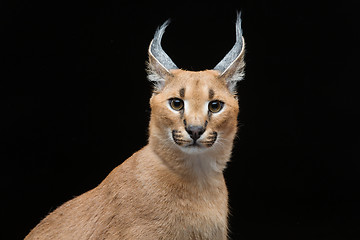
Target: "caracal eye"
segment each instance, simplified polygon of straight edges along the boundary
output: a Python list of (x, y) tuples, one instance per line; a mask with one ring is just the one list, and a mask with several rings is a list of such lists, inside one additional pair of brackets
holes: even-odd
[(183, 109), (184, 105), (184, 103), (182, 99), (177, 98), (173, 98), (169, 100), (169, 101), (171, 108), (177, 111), (179, 111)]
[(208, 107), (209, 111), (213, 113), (216, 113), (220, 111), (223, 107), (224, 103), (218, 100), (214, 100), (214, 101), (209, 102)]

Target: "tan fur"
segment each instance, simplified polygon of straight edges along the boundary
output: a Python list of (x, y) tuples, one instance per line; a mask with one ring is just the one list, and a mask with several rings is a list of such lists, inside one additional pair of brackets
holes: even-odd
[[(238, 103), (236, 97), (229, 90), (225, 81), (216, 70), (209, 70), (197, 72), (186, 71), (177, 69), (169, 71), (164, 77), (165, 83), (162, 89), (157, 89), (150, 100), (151, 110), (151, 118), (149, 126), (149, 144), (136, 153), (111, 172), (99, 186), (65, 203), (45, 218), (27, 235), (26, 240), (39, 239), (74, 239), (78, 240), (87, 239), (127, 239), (136, 240), (175, 239), (179, 240), (192, 239), (206, 239), (210, 240), (227, 238), (228, 196), (223, 175), (223, 171), (230, 157), (234, 138), (237, 130)], [(206, 125), (206, 130), (198, 140), (202, 147), (189, 147), (185, 146), (191, 139), (185, 129), (184, 118), (188, 125)], [(210, 88), (214, 93), (213, 99), (224, 101), (224, 107), (219, 113), (209, 114), (207, 107)], [(184, 99), (186, 110), (182, 113), (170, 109), (168, 100), (175, 97)], [(171, 131), (176, 130), (179, 138), (184, 141), (184, 145), (176, 144), (172, 138)], [(212, 132), (217, 132), (217, 140), (212, 144), (207, 144), (212, 137)], [(182, 88), (186, 89), (184, 97), (180, 97), (179, 92)]]

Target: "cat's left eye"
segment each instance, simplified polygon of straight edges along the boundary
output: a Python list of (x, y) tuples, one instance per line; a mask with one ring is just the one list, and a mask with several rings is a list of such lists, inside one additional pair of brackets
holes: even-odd
[(218, 100), (214, 100), (214, 101), (209, 102), (208, 107), (209, 111), (213, 113), (216, 113), (220, 111), (223, 107), (224, 103)]

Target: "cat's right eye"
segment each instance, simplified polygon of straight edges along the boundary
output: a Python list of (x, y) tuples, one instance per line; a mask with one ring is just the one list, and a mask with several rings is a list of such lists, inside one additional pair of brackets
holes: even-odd
[(179, 111), (183, 109), (184, 105), (184, 104), (183, 100), (182, 100), (178, 98), (173, 98), (169, 100), (169, 105), (170, 103), (171, 108), (177, 111)]

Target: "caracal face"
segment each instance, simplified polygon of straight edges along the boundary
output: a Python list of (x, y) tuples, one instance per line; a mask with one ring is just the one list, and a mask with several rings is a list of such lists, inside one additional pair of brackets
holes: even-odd
[(237, 125), (237, 117), (239, 109), (236, 95), (230, 92), (225, 80), (219, 77), (219, 72), (214, 70), (208, 70), (196, 72), (177, 69), (171, 70), (171, 74), (167, 77), (164, 87), (160, 92), (154, 93), (150, 101), (155, 128), (155, 134), (159, 137), (166, 140), (168, 145), (172, 145), (176, 146), (186, 153), (200, 153), (211, 150), (216, 150), (232, 141), (236, 133)]

